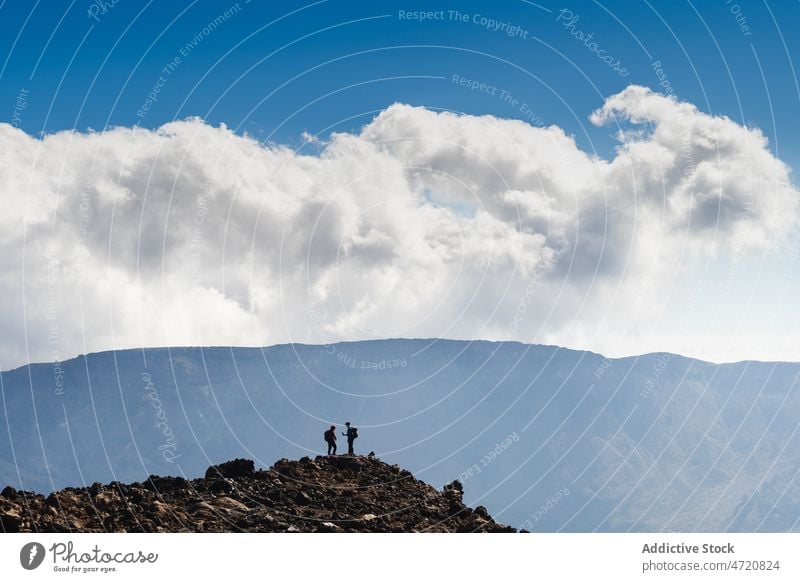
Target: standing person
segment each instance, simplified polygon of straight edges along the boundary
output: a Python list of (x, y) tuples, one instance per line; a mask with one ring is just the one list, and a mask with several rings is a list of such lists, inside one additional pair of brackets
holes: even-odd
[(335, 433), (336, 428), (335, 425), (332, 425), (329, 430), (325, 431), (324, 438), (328, 446), (328, 455), (335, 455), (336, 453), (337, 447), (336, 443), (337, 437)]
[(348, 454), (351, 456), (355, 454), (353, 449), (353, 445), (354, 441), (358, 436), (357, 428), (351, 427), (351, 423), (349, 421), (345, 423), (347, 428), (345, 433), (341, 433), (347, 437), (348, 449)]

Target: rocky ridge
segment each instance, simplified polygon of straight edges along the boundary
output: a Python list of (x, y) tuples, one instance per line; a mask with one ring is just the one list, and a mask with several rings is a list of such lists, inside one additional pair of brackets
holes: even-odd
[(297, 461), (281, 459), (267, 470), (256, 470), (252, 460), (238, 459), (210, 467), (203, 478), (189, 480), (179, 477), (150, 476), (145, 482), (128, 484), (115, 482), (105, 485), (96, 483), (84, 488), (66, 488), (46, 496), (7, 487), (0, 493), (0, 531), (7, 532), (515, 532), (514, 528), (495, 523), (484, 507), (470, 508), (463, 504), (463, 488), (457, 480), (439, 490), (415, 478), (409, 471), (387, 464), (372, 456), (319, 456), (314, 459), (305, 457)]

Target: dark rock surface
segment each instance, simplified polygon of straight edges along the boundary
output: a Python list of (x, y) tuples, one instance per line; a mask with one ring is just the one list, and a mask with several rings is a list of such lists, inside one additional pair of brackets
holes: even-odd
[(188, 480), (181, 477), (151, 477), (143, 483), (123, 484), (116, 481), (106, 485), (96, 483), (86, 488), (67, 488), (46, 496), (7, 487), (0, 494), (0, 531), (9, 532), (385, 532), (515, 532), (513, 528), (495, 523), (483, 507), (472, 509), (463, 505), (463, 486), (456, 480), (439, 491), (395, 465), (388, 465), (375, 457), (319, 456), (314, 459), (304, 457), (298, 461), (280, 460), (268, 470), (256, 470), (252, 460), (238, 459), (210, 467), (203, 478)]

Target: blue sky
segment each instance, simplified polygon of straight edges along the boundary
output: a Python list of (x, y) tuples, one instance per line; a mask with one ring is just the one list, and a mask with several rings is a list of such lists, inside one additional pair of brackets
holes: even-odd
[[(746, 358), (799, 360), (800, 234), (795, 170), (800, 167), (800, 91), (794, 65), (799, 49), (800, 2), (643, 0), (639, 1), (370, 2), (331, 0), (312, 2), (91, 0), (0, 2), (0, 189), (7, 198), (0, 252), (8, 264), (0, 293), (15, 299), (0, 314), (0, 325), (11, 332), (0, 346), (0, 365), (54, 358), (45, 313), (57, 304), (65, 353), (144, 345), (209, 344), (255, 345), (397, 336), (508, 339), (586, 348), (614, 356), (665, 350), (724, 362)], [(61, 249), (59, 293), (51, 290), (52, 248)], [(256, 146), (243, 136), (300, 149), (302, 156)], [(616, 122), (631, 131), (621, 148)], [(97, 304), (88, 324), (81, 302)], [(212, 315), (196, 330), (196, 310)], [(151, 131), (172, 121), (200, 118), (173, 124), (170, 132)], [(75, 273), (86, 273), (91, 285), (75, 284)], [(287, 264), (307, 272), (284, 274)]]
[[(606, 97), (633, 83), (656, 88), (662, 81), (651, 66), (658, 60), (675, 94), (706, 111), (762, 128), (783, 159), (797, 166), (800, 138), (794, 128), (800, 98), (790, 57), (800, 50), (793, 25), (800, 21), (798, 2), (687, 2), (679, 1), (535, 3), (511, 0), (504, 2), (244, 2), (209, 35), (202, 29), (236, 4), (227, 1), (180, 3), (166, 1), (81, 2), (4, 2), (0, 10), (0, 54), (4, 55), (0, 101), (7, 105), (0, 119), (11, 120), (15, 98), (23, 88), (31, 92), (20, 125), (29, 134), (72, 128), (98, 130), (110, 125), (158, 126), (173, 119), (196, 116), (281, 143), (296, 143), (300, 133), (358, 128), (376, 112), (395, 102), (474, 113), (523, 118), (519, 108), (498, 96), (502, 90), (530, 106), (541, 124), (557, 123), (576, 136), (582, 146), (606, 155), (612, 144), (607, 129), (587, 127), (586, 118)], [(593, 35), (599, 47), (620, 61), (629, 72), (625, 78), (605, 65), (563, 26), (562, 8), (579, 17), (576, 29)], [(182, 60), (160, 89), (157, 101), (144, 117), (136, 115), (164, 69), (177, 56)], [(499, 88), (495, 95), (469, 90), (452, 82), (454, 74)], [(476, 14), (521, 28), (526, 38), (488, 29)], [(400, 18), (400, 12), (442, 11), (444, 19), (422, 22)], [(184, 58), (179, 51), (200, 34), (200, 40)], [(452, 10), (468, 16), (467, 23), (454, 17)]]

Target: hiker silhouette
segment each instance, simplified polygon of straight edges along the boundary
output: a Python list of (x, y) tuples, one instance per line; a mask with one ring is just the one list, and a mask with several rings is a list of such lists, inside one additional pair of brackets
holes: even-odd
[(336, 428), (335, 425), (331, 425), (330, 429), (324, 432), (324, 438), (328, 446), (328, 455), (335, 455), (337, 448), (336, 442), (337, 438), (335, 432)]
[(353, 447), (354, 440), (358, 437), (358, 433), (357, 428), (351, 427), (351, 423), (349, 421), (345, 423), (347, 428), (346, 432), (341, 434), (347, 438), (348, 448), (348, 455), (355, 455)]

